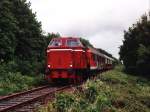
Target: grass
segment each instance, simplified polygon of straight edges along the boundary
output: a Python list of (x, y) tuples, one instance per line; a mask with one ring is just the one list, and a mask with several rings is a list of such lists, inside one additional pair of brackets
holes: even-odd
[(56, 95), (56, 99), (52, 102), (49, 103), (48, 106), (44, 107), (40, 107), (37, 111), (38, 112), (150, 112), (150, 81), (147, 79), (138, 76), (134, 76), (129, 74), (125, 74), (122, 70), (123, 70), (123, 66), (117, 66), (115, 69), (101, 74), (97, 76), (96, 80), (88, 80), (82, 87), (78, 88), (77, 89), (74, 93), (75, 94), (67, 93), (61, 93)]
[(41, 76), (37, 75), (39, 76), (29, 76), (23, 75), (20, 73), (19, 72), (17, 73), (8, 72), (8, 73), (2, 76), (0, 76), (0, 94), (1, 96), (6, 95), (13, 93), (22, 91), (27, 90), (33, 87), (40, 85), (42, 83), (43, 79), (42, 74)]
[[(14, 61), (11, 61), (7, 63), (0, 63), (0, 96), (11, 94), (13, 93), (22, 91), (30, 89), (36, 86), (40, 86), (38, 85), (43, 84), (44, 80), (43, 75), (38, 75), (41, 73), (39, 73), (34, 72), (38, 70), (37, 68), (35, 71), (34, 67), (35, 69), (34, 65), (31, 69), (29, 62), (28, 64), (29, 66), (27, 66), (23, 64), (21, 66), (19, 65)], [(23, 75), (22, 70), (18, 70), (21, 68), (24, 69), (25, 73), (27, 74), (25, 75)], [(32, 75), (34, 74), (36, 73), (36, 75)]]

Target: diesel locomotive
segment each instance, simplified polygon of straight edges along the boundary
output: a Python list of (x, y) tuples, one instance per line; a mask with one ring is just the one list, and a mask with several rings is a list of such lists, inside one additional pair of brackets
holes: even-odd
[(108, 70), (113, 68), (112, 62), (113, 64), (113, 58), (108, 56), (107, 55), (102, 53), (95, 48), (91, 47), (85, 47), (80, 40), (80, 38), (70, 37), (62, 37), (60, 38), (56, 38), (52, 39), (47, 48), (46, 70), (45, 77), (49, 82), (53, 82), (56, 80), (66, 79), (74, 83), (79, 82), (89, 77), (91, 72)]

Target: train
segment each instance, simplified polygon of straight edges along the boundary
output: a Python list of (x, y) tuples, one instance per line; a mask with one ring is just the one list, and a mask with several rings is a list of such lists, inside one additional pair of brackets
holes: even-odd
[(113, 68), (113, 58), (101, 52), (95, 48), (94, 47), (84, 46), (79, 37), (61, 37), (59, 38), (53, 38), (50, 42), (47, 48), (46, 64), (45, 77), (48, 82), (54, 82), (57, 80), (67, 80), (70, 82), (77, 83), (83, 81), (83, 80), (88, 78), (92, 72), (100, 71), (104, 71), (109, 70)]

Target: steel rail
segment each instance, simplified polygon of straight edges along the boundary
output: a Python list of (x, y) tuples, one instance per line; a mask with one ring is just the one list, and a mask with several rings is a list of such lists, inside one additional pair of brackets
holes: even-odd
[(34, 101), (37, 101), (49, 95), (56, 93), (56, 92), (64, 90), (71, 87), (72, 86), (57, 87), (57, 88), (55, 87), (51, 87), (45, 86), (43, 87), (35, 88), (35, 89), (24, 92), (18, 93), (17, 94), (8, 96), (0, 99), (0, 112), (5, 112), (17, 109), (19, 107), (27, 105), (31, 103), (34, 103)]
[(17, 96), (26, 94), (32, 92), (42, 89), (49, 87), (49, 85), (45, 85), (47, 86), (43, 86), (29, 90), (22, 92), (16, 93), (11, 95), (5, 96), (0, 98), (0, 102), (3, 100), (5, 100), (16, 97)]

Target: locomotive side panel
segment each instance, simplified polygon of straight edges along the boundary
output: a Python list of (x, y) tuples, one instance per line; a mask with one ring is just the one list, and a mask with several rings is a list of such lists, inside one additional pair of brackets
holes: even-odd
[(74, 50), (73, 53), (73, 63), (74, 61), (73, 68), (75, 69), (79, 69), (77, 70), (82, 69), (86, 69), (87, 67), (87, 63), (85, 51), (81, 49), (80, 50), (78, 49), (79, 50)]

